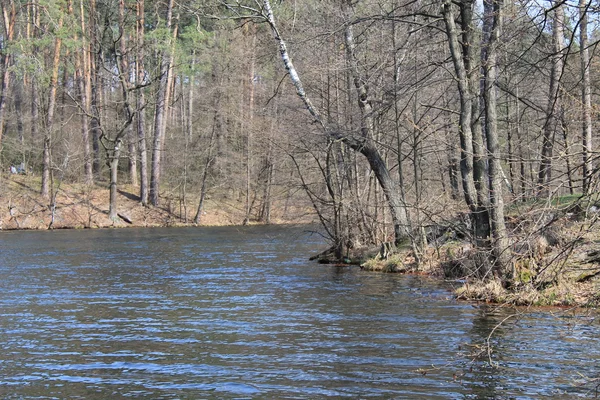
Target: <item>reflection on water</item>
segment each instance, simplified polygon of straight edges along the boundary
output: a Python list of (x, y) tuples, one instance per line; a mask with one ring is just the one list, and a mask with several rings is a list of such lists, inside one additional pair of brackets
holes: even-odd
[[(323, 266), (305, 260), (324, 245), (301, 228), (279, 227), (242, 228), (201, 228), (104, 230), (41, 232), (2, 232), (0, 242), (0, 396), (6, 398), (273, 398), (373, 397), (414, 399), (584, 397), (589, 389), (575, 386), (580, 375), (599, 376), (600, 341), (595, 314), (522, 312), (497, 326), (514, 311), (473, 306), (451, 300), (447, 289), (421, 277), (366, 273), (355, 267)], [(492, 358), (499, 366), (492, 368), (486, 359), (472, 359), (491, 334)]]

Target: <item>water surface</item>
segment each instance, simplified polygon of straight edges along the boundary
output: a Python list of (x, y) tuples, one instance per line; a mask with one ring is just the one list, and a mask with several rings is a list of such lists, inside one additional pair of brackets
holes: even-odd
[[(308, 399), (328, 397), (422, 399), (532, 398), (583, 398), (594, 394), (581, 376), (599, 377), (600, 340), (596, 313), (529, 311), (495, 310), (452, 300), (447, 286), (419, 277), (364, 272), (356, 267), (338, 267), (307, 262), (307, 257), (325, 247), (320, 237), (297, 227), (135, 229), (38, 232), (0, 232), (0, 397), (48, 399), (161, 398), (278, 398)], [(494, 351), (489, 358), (475, 359), (493, 330), (489, 342)]]

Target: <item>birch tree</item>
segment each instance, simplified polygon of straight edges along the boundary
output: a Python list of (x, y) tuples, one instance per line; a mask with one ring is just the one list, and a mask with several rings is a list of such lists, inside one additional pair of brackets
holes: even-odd
[[(295, 89), (297, 97), (301, 100), (306, 109), (325, 136), (335, 141), (340, 141), (344, 143), (357, 153), (363, 155), (377, 179), (387, 201), (394, 229), (394, 240), (397, 246), (409, 236), (409, 224), (407, 219), (406, 206), (401, 199), (397, 181), (393, 179), (383, 157), (376, 147), (370, 134), (368, 118), (368, 98), (365, 98), (364, 88), (360, 82), (355, 86), (361, 103), (363, 119), (363, 128), (358, 136), (328, 125), (306, 91), (298, 71), (294, 65), (285, 40), (280, 31), (271, 4), (269, 0), (255, 1), (242, 6), (238, 3), (222, 3), (227, 9), (231, 10), (239, 16), (241, 11), (244, 18), (252, 18), (256, 21), (267, 23), (279, 50), (279, 54), (288, 75)], [(353, 40), (351, 30), (346, 29), (345, 34), (347, 38), (345, 43), (352, 45)], [(354, 62), (350, 53), (349, 62)]]

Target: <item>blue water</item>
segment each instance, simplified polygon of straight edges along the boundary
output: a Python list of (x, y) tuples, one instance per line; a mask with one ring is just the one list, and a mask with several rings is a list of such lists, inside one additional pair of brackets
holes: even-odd
[(421, 277), (364, 272), (357, 268), (315, 264), (306, 259), (325, 247), (320, 237), (301, 227), (216, 228), (129, 229), (38, 232), (0, 232), (0, 398), (71, 399), (142, 398), (157, 399), (240, 398), (305, 399), (334, 397), (415, 399), (554, 398), (594, 397), (595, 379), (600, 375), (600, 338), (596, 311), (501, 309), (453, 301), (449, 285)]

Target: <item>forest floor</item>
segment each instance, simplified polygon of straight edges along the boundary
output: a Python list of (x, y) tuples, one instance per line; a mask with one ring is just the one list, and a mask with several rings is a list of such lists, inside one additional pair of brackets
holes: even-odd
[[(109, 192), (107, 185), (99, 184), (90, 186), (62, 183), (56, 191), (55, 202), (42, 198), (39, 193), (40, 187), (39, 178), (15, 174), (3, 177), (0, 189), (0, 230), (80, 229), (89, 228), (192, 226), (197, 206), (196, 198), (188, 202), (187, 209), (174, 197), (161, 197), (161, 204), (157, 207), (146, 207), (141, 204), (136, 188), (122, 184), (118, 189), (117, 207), (120, 218), (114, 221), (109, 218)], [(225, 195), (207, 197), (198, 225), (209, 226), (241, 225), (245, 217), (244, 201)], [(287, 206), (285, 211), (277, 209), (272, 212), (271, 223), (309, 223), (314, 221), (313, 216), (302, 207)]]

